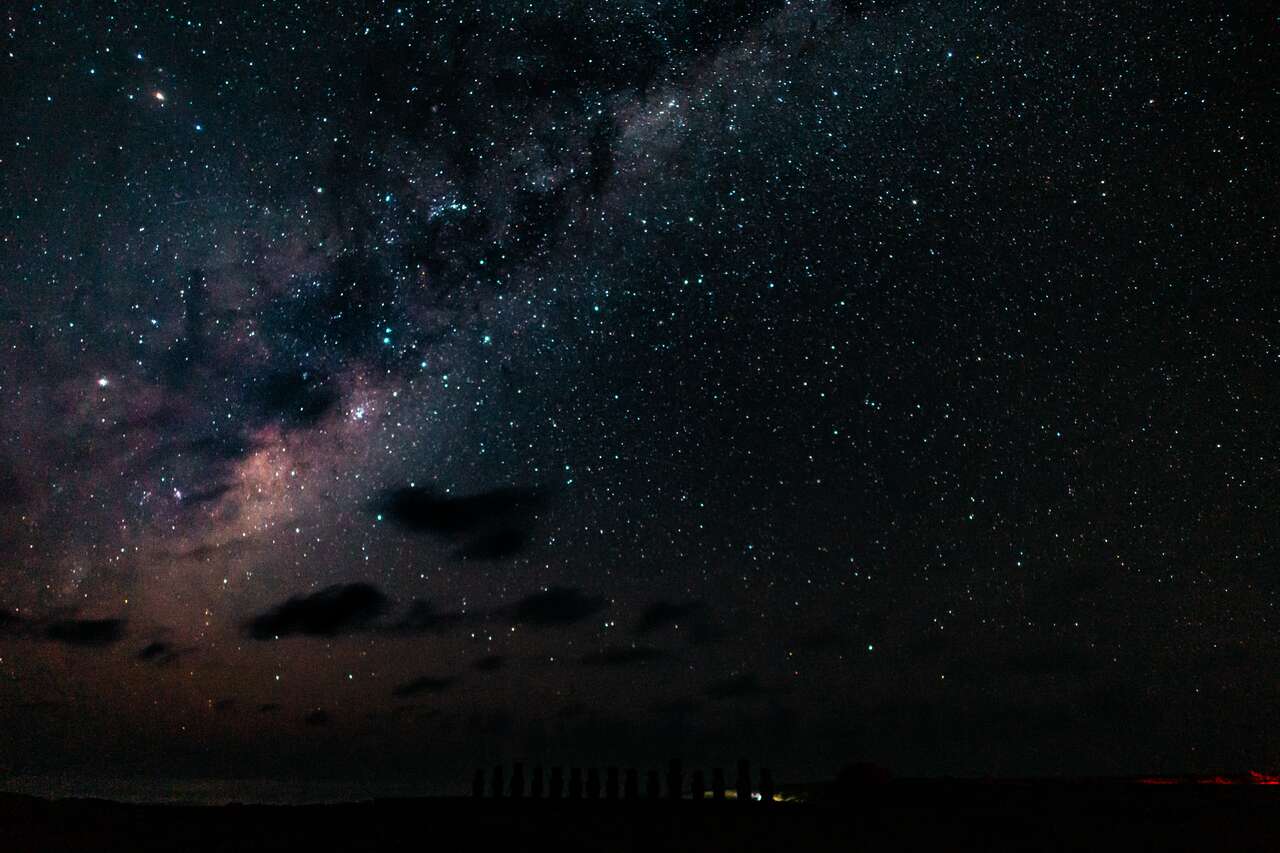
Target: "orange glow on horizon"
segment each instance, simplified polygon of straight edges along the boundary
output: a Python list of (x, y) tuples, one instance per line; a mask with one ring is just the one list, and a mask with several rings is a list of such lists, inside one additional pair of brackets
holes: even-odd
[(1230, 777), (1218, 775), (1207, 777), (1146, 777), (1138, 780), (1140, 784), (1151, 785), (1196, 784), (1207, 785), (1280, 785), (1280, 774), (1268, 774), (1255, 771), (1248, 771), (1244, 776)]

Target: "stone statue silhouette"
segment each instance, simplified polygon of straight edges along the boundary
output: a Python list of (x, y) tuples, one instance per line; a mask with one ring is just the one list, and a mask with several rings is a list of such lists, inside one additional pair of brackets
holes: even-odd
[(609, 766), (606, 770), (605, 794), (606, 799), (613, 800), (618, 799), (619, 793), (619, 768), (616, 766)]
[(669, 762), (667, 780), (667, 795), (669, 799), (681, 799), (683, 791), (683, 774), (682, 761), (678, 758), (674, 758)]
[(568, 787), (568, 795), (570, 799), (580, 799), (583, 794), (583, 781), (582, 768), (578, 767), (572, 767), (570, 773), (570, 777)]
[(513, 798), (523, 798), (525, 791), (524, 767), (522, 762), (514, 762), (510, 788), (510, 796)]
[(771, 803), (776, 792), (771, 770), (763, 767), (760, 770), (760, 792), (762, 801), (766, 803)]
[(492, 770), (491, 783), (491, 796), (495, 798), (501, 798), (504, 793), (504, 771), (502, 765), (495, 765)]
[(739, 800), (750, 801), (753, 793), (750, 769), (750, 762), (746, 759), (740, 759), (738, 763), (736, 781), (735, 780), (736, 795)]
[(638, 770), (635, 767), (627, 768), (625, 775), (625, 795), (627, 799), (637, 799), (639, 796), (639, 789)]
[(552, 799), (559, 799), (563, 796), (564, 790), (564, 781), (563, 768), (559, 766), (554, 766), (551, 770), (549, 788), (549, 797)]
[(536, 765), (533, 770), (531, 782), (530, 795), (533, 798), (542, 798), (544, 791), (544, 768), (540, 765)]

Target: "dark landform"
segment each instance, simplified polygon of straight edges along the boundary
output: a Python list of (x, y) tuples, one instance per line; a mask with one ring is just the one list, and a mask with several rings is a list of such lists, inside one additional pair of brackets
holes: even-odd
[(1088, 780), (1053, 782), (902, 780), (851, 790), (832, 785), (783, 786), (777, 802), (722, 800), (580, 800), (440, 798), (291, 806), (226, 805), (218, 806), (132, 805), (89, 799), (48, 800), (22, 795), (0, 795), (0, 836), (5, 850), (351, 851), (466, 850), (641, 851), (714, 850), (1270, 850), (1280, 841), (1280, 785), (1202, 784), (1200, 779), (1165, 779), (1161, 785), (1137, 780)]

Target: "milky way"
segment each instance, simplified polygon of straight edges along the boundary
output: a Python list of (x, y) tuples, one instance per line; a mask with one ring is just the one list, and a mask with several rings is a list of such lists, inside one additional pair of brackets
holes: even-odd
[(710, 12), (693, 3), (330, 5), (306, 12), (122, 3), (83, 13), (51, 4), (6, 11), (0, 69), (0, 392), (9, 425), (0, 441), (0, 770), (294, 777), (360, 773), (461, 783), (473, 764), (512, 759), (636, 762), (667, 753), (727, 762), (746, 752), (799, 779), (863, 758), (909, 773), (1100, 773), (1241, 769), (1274, 760), (1276, 555), (1276, 372), (1274, 96), (1260, 28), (1232, 14), (1083, 4), (1031, 13), (960, 3), (754, 2)]

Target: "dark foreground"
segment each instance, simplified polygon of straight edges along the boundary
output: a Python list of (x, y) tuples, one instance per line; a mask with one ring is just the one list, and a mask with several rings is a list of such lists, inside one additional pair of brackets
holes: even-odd
[(0, 849), (7, 851), (279, 851), (578, 850), (646, 851), (875, 850), (1280, 850), (1280, 788), (1185, 785), (908, 783), (903, 782), (820, 803), (533, 801), (449, 799), (393, 800), (335, 805), (287, 806), (136, 806), (93, 800), (47, 800), (0, 794)]

